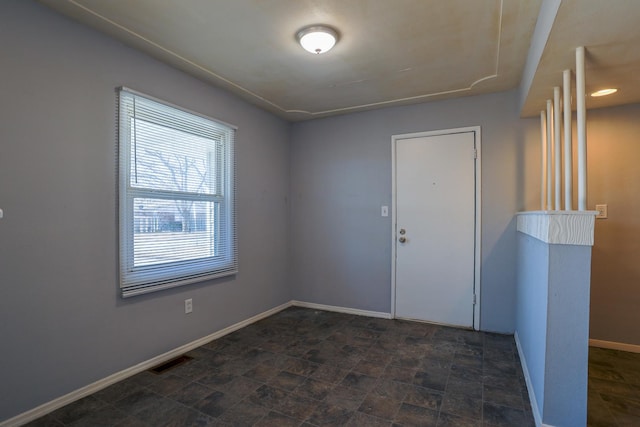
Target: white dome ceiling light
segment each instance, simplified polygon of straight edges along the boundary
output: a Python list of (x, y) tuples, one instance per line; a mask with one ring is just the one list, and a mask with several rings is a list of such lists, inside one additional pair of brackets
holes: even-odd
[(330, 50), (336, 43), (338, 36), (337, 32), (333, 29), (329, 27), (321, 25), (316, 25), (302, 28), (296, 35), (296, 37), (303, 48), (311, 53), (318, 54), (324, 53)]

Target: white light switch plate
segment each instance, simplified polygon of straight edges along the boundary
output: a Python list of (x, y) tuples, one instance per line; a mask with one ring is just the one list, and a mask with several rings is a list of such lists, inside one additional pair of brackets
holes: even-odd
[(381, 216), (384, 217), (388, 217), (388, 206), (382, 206), (381, 209)]
[(607, 204), (599, 204), (595, 206), (596, 211), (598, 211), (598, 213), (595, 217), (599, 219), (604, 219), (608, 218), (608, 208)]

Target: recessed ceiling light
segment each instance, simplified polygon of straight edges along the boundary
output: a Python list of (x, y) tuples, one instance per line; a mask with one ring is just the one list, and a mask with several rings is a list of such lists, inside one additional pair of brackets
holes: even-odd
[(605, 88), (607, 89), (602, 89), (592, 93), (591, 94), (592, 97), (597, 97), (606, 96), (617, 92), (618, 89), (614, 88)]
[(324, 53), (330, 50), (335, 45), (338, 36), (336, 31), (329, 27), (321, 25), (313, 25), (315, 26), (306, 27), (300, 30), (296, 35), (299, 42), (303, 48), (311, 53), (318, 54)]

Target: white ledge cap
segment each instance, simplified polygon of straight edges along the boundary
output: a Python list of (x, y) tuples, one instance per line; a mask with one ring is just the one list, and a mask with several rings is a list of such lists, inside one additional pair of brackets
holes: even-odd
[(549, 244), (582, 245), (593, 246), (594, 242), (594, 235), (595, 217), (598, 211), (526, 211), (517, 214), (517, 231), (529, 235)]

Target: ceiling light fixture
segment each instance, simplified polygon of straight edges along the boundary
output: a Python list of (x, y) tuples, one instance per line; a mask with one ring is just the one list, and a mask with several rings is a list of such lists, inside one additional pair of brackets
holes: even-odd
[(617, 92), (618, 89), (614, 88), (609, 88), (605, 89), (599, 90), (590, 94), (593, 97), (597, 97), (606, 96)]
[(318, 54), (324, 53), (330, 50), (336, 43), (338, 36), (337, 32), (333, 29), (329, 27), (321, 25), (316, 25), (302, 28), (296, 35), (296, 37), (303, 48), (311, 53)]

